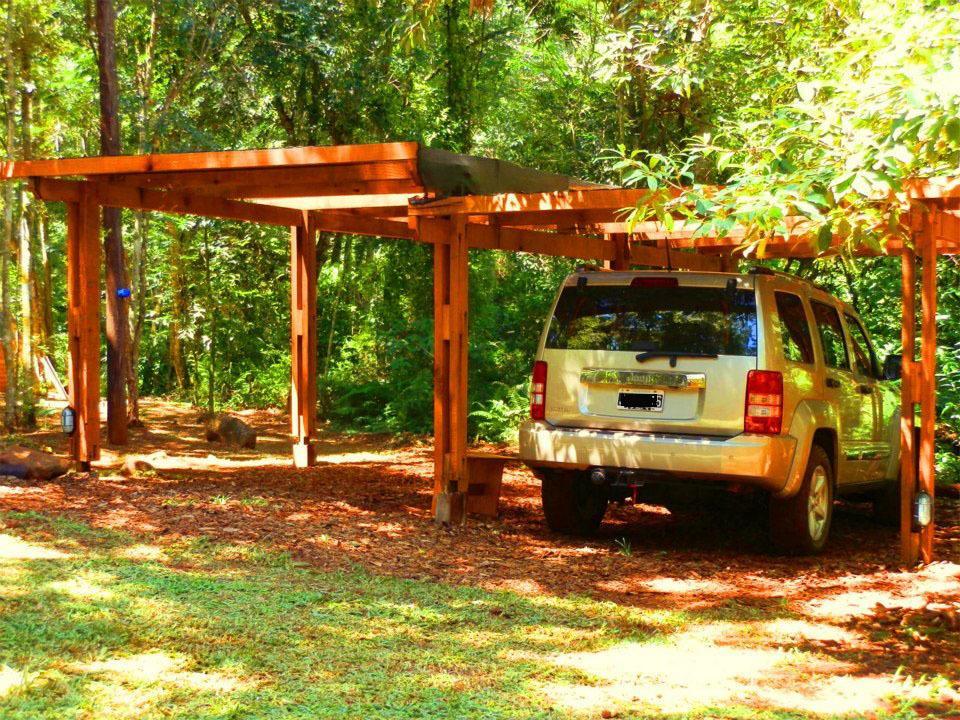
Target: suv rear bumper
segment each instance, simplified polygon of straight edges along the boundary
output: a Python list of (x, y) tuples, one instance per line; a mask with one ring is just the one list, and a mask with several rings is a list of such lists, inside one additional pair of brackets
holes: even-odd
[(519, 436), (520, 458), (532, 468), (586, 469), (594, 467), (644, 470), (652, 474), (741, 483), (759, 487), (778, 494), (785, 490), (794, 464), (797, 440), (789, 435), (770, 436), (743, 434), (728, 438), (705, 436), (647, 433), (554, 426), (545, 422), (528, 420), (521, 425)]

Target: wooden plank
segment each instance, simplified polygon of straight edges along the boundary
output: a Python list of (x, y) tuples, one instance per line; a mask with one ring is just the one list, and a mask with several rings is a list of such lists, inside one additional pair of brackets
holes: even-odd
[[(936, 346), (937, 342), (936, 319), (937, 297), (937, 251), (933, 238), (933, 218), (926, 218), (922, 228), (920, 241), (922, 261), (921, 296), (921, 309), (922, 319), (921, 330), (920, 369), (921, 379), (920, 412), (921, 418), (919, 460), (919, 488), (933, 498), (935, 494), (935, 436), (936, 414)], [(920, 558), (925, 563), (931, 563), (933, 558), (934, 521), (920, 532)]]
[[(594, 210), (601, 209), (618, 210), (637, 206), (650, 198), (651, 192), (647, 190), (612, 188), (599, 188), (543, 193), (511, 193), (489, 196), (466, 196), (435, 201), (411, 208), (411, 214), (427, 216), (443, 216), (455, 214), (480, 215), (506, 215), (523, 212)], [(670, 194), (676, 197), (680, 192), (671, 190)]]
[(93, 157), (7, 162), (0, 165), (0, 178), (51, 177), (59, 176), (102, 175), (273, 167), (306, 166), (406, 160), (416, 160), (420, 144), (413, 142), (389, 143), (229, 151), (198, 152), (171, 154), (154, 154), (131, 156)]
[(612, 259), (615, 252), (613, 245), (602, 238), (543, 232), (471, 223), (465, 226), (469, 246), (480, 249), (495, 249), (583, 259), (594, 259), (599, 260)]
[(69, 362), (68, 375), (70, 405), (74, 410), (76, 419), (75, 430), (70, 439), (71, 455), (81, 469), (89, 470), (91, 462), (100, 459), (100, 423), (99, 402), (100, 380), (100, 270), (102, 249), (99, 241), (100, 209), (93, 194), (84, 188), (76, 202), (68, 203), (67, 210), (67, 312)]
[[(310, 199), (313, 204), (309, 209), (318, 209), (322, 207), (371, 207), (384, 204), (380, 197), (404, 195), (403, 206), (406, 215), (407, 197), (424, 193), (423, 187), (413, 180), (397, 180), (358, 181), (336, 185), (318, 182), (305, 182), (281, 184), (252, 184), (212, 188), (206, 185), (197, 185), (197, 191), (204, 194), (239, 199), (287, 199), (291, 201), (296, 198)], [(326, 206), (322, 205), (317, 198), (341, 198), (338, 204), (328, 201)]]
[(407, 239), (415, 239), (416, 232), (405, 222), (371, 217), (334, 211), (316, 211), (309, 214), (317, 229), (324, 232), (334, 232), (368, 236)]
[(698, 271), (719, 271), (721, 261), (716, 257), (678, 250), (670, 250), (666, 247), (652, 247), (644, 246), (634, 243), (630, 249), (630, 265), (638, 265), (659, 268), (668, 268)]
[(438, 498), (447, 491), (446, 478), (446, 460), (451, 445), (449, 416), (450, 364), (449, 319), (448, 315), (450, 291), (450, 254), (449, 243), (444, 241), (443, 236), (448, 237), (450, 223), (446, 221), (422, 222), (416, 222), (416, 239), (434, 244), (433, 288), (434, 292), (434, 394), (434, 481), (432, 511), (436, 514), (438, 510)]
[(609, 233), (604, 238), (614, 246), (614, 257), (604, 263), (609, 270), (619, 271), (629, 270), (631, 265), (631, 249), (628, 233)]
[(435, 476), (433, 509), (438, 522), (460, 524), (465, 518), (468, 477), (466, 473), (467, 422), (468, 264), (468, 248), (465, 217), (448, 221), (418, 223), (418, 238), (434, 245), (434, 433), (435, 441), (434, 470)]
[[(317, 166), (293, 166), (266, 168), (250, 168), (235, 170), (208, 170), (181, 172), (160, 172), (114, 176), (116, 182), (160, 189), (185, 189), (201, 187), (204, 193), (220, 195), (255, 187), (275, 188), (293, 185), (309, 185), (313, 187), (334, 189), (381, 182), (405, 182), (420, 185), (415, 160), (398, 160), (383, 162)], [(347, 194), (339, 192), (318, 192), (315, 194)]]
[[(166, 191), (124, 186), (107, 182), (87, 182), (96, 196), (101, 205), (139, 210), (144, 210), (254, 222), (283, 226), (293, 226), (304, 222), (302, 213), (296, 210), (199, 195), (181, 191)], [(72, 202), (76, 199), (84, 182), (38, 178), (33, 183), (34, 193), (43, 200)]]
[(900, 445), (901, 518), (900, 529), (901, 562), (906, 566), (914, 566), (919, 556), (918, 536), (912, 530), (912, 504), (916, 489), (915, 400), (914, 396), (916, 337), (916, 258), (912, 248), (904, 248), (901, 255), (902, 301), (901, 332), (903, 372), (901, 382)]
[(465, 519), (466, 498), (468, 490), (468, 479), (466, 471), (466, 453), (468, 441), (468, 302), (469, 249), (466, 230), (466, 217), (460, 216), (451, 219), (449, 242), (449, 297), (448, 324), (450, 369), (449, 374), (450, 391), (448, 412), (450, 433), (449, 462), (449, 474), (446, 479), (448, 489), (462, 497), (464, 511), (461, 517)]
[(361, 210), (388, 209), (387, 211), (403, 216), (407, 215), (409, 200), (415, 195), (412, 193), (402, 193), (398, 194), (364, 195), (305, 196), (275, 197), (267, 196), (258, 199), (258, 203), (272, 206), (289, 207), (305, 210), (347, 210), (352, 209)]
[(294, 464), (298, 467), (306, 467), (315, 464), (315, 450), (314, 446), (317, 393), (317, 338), (316, 315), (317, 289), (316, 244), (316, 226), (307, 218), (303, 224), (291, 228), (291, 430), (294, 441)]

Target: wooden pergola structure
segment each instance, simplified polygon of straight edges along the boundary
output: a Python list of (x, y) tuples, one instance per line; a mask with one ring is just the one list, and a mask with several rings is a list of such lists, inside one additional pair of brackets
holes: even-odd
[[(491, 159), (474, 158), (405, 142), (380, 144), (24, 161), (4, 164), (0, 179), (27, 179), (36, 198), (67, 204), (67, 274), (70, 402), (77, 416), (71, 454), (81, 467), (88, 467), (100, 454), (100, 328), (101, 276), (100, 209), (106, 207), (193, 215), (289, 227), (291, 235), (291, 430), (295, 466), (305, 467), (315, 463), (316, 371), (316, 239), (321, 231), (413, 240), (434, 245), (434, 510), (438, 521), (460, 523), (468, 511), (495, 513), (504, 457), (469, 452), (467, 431), (468, 257), (470, 249), (495, 249), (602, 261), (613, 270), (636, 266), (715, 271), (729, 269), (742, 244), (743, 232), (735, 229), (723, 237), (702, 237), (680, 222), (668, 232), (657, 223), (625, 224), (624, 211), (650, 199), (647, 191), (593, 185)], [(933, 558), (933, 525), (915, 533), (911, 525), (912, 500), (920, 489), (934, 496), (934, 458), (937, 255), (960, 254), (960, 181), (934, 179), (914, 182), (904, 214), (907, 241), (892, 237), (882, 252), (902, 257), (903, 363), (901, 430), (902, 558), (908, 564)], [(821, 253), (798, 221), (796, 233), (766, 240), (764, 258), (815, 257)], [(917, 360), (916, 283), (918, 257), (921, 261), (922, 342)], [(915, 406), (920, 405), (919, 448), (915, 442)], [(125, 417), (110, 417), (110, 423), (126, 423)]]

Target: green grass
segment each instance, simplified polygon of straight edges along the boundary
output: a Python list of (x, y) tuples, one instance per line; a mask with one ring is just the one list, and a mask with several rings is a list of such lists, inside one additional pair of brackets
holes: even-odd
[[(362, 570), (326, 573), (303, 567), (286, 554), (201, 539), (160, 547), (121, 532), (98, 530), (64, 518), (8, 513), (0, 517), (13, 525), (0, 531), (0, 716), (5, 720), (52, 718), (380, 718), (506, 718), (597, 717), (600, 712), (557, 707), (544, 688), (592, 688), (603, 682), (589, 673), (554, 660), (560, 654), (598, 652), (625, 644), (641, 646), (670, 643), (675, 635), (701, 622), (725, 620), (723, 607), (704, 619), (674, 611), (635, 609), (578, 597), (528, 596), (372, 575)], [(787, 718), (801, 715), (738, 707), (695, 709), (682, 717)], [(625, 696), (619, 717), (651, 717), (652, 708), (640, 709)], [(742, 608), (731, 607), (730, 618), (742, 615)]]

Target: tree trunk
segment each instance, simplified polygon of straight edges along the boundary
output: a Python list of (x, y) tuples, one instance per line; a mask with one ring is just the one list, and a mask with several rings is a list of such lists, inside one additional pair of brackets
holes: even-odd
[(172, 235), (169, 251), (168, 264), (170, 271), (171, 299), (171, 315), (169, 329), (169, 335), (168, 354), (170, 366), (173, 371), (178, 390), (182, 393), (188, 388), (189, 379), (186, 361), (184, 356), (182, 339), (187, 311), (185, 299), (185, 281), (182, 256), (184, 237), (184, 231), (178, 231)]
[[(128, 301), (119, 292), (128, 289), (124, 254), (120, 210), (111, 208), (103, 208), (103, 218), (106, 294), (107, 379), (107, 418), (109, 443), (120, 445), (127, 444), (126, 386), (129, 362), (129, 334)], [(115, 25), (116, 15), (113, 0), (96, 0), (96, 17), (101, 119), (100, 126), (101, 154), (106, 155), (119, 155), (121, 151), (119, 119), (119, 101), (115, 46)]]
[[(31, 216), (33, 212), (26, 186), (22, 184), (20, 202), (19, 256), (18, 260), (21, 327), (20, 334), (20, 391), (21, 423), (32, 428), (36, 421), (36, 406), (38, 387), (34, 365), (33, 288), (33, 264)], [(30, 63), (28, 52), (25, 48), (22, 60), (22, 70), (25, 81), (21, 97), (21, 157), (26, 160), (32, 158), (32, 86), (29, 81)]]
[[(9, 279), (11, 251), (14, 246), (14, 190), (13, 183), (4, 183), (3, 196), (4, 200), (2, 248), (0, 248), (0, 318), (3, 354), (6, 376), (4, 424), (7, 430), (15, 428), (17, 417), (17, 363), (15, 325), (11, 310)], [(4, 35), (4, 44), (6, 83), (4, 102), (6, 114), (6, 150), (7, 160), (13, 160), (15, 143), (15, 90), (16, 82), (12, 43), (13, 11), (13, 1), (7, 0), (7, 31)]]

